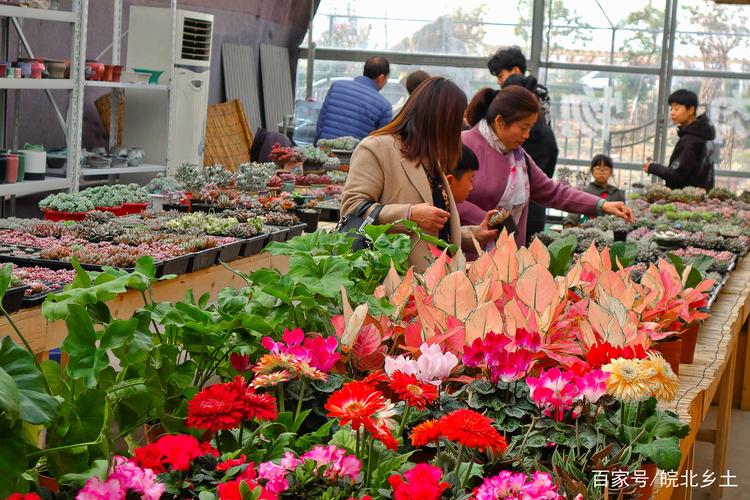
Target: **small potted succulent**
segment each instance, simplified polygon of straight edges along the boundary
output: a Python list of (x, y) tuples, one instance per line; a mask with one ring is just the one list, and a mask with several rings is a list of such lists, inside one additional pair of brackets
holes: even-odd
[(304, 159), (304, 155), (298, 148), (290, 147), (285, 147), (278, 143), (273, 145), (270, 155), (270, 159), (278, 166), (286, 172), (291, 172), (302, 165)]
[(87, 212), (94, 210), (94, 204), (86, 197), (79, 194), (71, 193), (58, 193), (49, 195), (39, 202), (39, 206), (43, 213), (46, 220), (58, 221), (69, 220), (83, 220), (86, 216)]
[(330, 159), (326, 152), (312, 145), (306, 145), (299, 148), (303, 156), (303, 161), (305, 169), (316, 170), (320, 170)]
[(124, 201), (122, 206), (125, 210), (126, 214), (134, 214), (142, 212), (147, 209), (150, 202), (149, 194), (146, 189), (134, 183), (123, 186), (126, 188), (123, 191)]
[(104, 185), (91, 188), (85, 190), (80, 193), (83, 196), (88, 198), (94, 205), (97, 210), (104, 211), (109, 211), (119, 216), (125, 215), (125, 211), (122, 206), (124, 199), (122, 190), (115, 186)]
[(350, 162), (352, 153), (361, 140), (351, 136), (344, 136), (333, 139), (320, 139), (318, 142), (318, 146), (322, 149), (330, 150), (340, 162), (340, 164), (348, 166)]
[(257, 193), (266, 190), (269, 182), (276, 172), (276, 165), (273, 163), (263, 163), (249, 162), (240, 164), (236, 177), (236, 187), (242, 191), (253, 193)]
[[(172, 177), (168, 177), (161, 173), (146, 185), (145, 189), (149, 196), (154, 210), (162, 210), (165, 204), (176, 203), (180, 203), (185, 195), (183, 184)], [(174, 198), (179, 192), (179, 199), (175, 200)]]
[(198, 166), (187, 163), (183, 163), (175, 170), (175, 178), (182, 186), (186, 191), (197, 195), (206, 182), (206, 178), (202, 168)]
[(309, 233), (317, 231), (321, 212), (320, 209), (316, 208), (317, 200), (313, 199), (308, 199), (303, 208), (297, 208), (296, 213), (302, 223), (306, 224), (304, 231)]
[(212, 184), (221, 189), (227, 189), (233, 187), (235, 182), (235, 175), (221, 164), (215, 164), (203, 168), (203, 173), (206, 184)]

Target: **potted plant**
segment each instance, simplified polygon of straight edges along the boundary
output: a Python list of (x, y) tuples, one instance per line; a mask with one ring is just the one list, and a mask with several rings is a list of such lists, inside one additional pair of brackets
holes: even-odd
[(191, 193), (197, 198), (201, 189), (206, 183), (206, 178), (201, 167), (187, 163), (183, 163), (175, 170), (175, 178), (183, 187), (186, 191)]
[(233, 187), (235, 182), (235, 175), (221, 164), (215, 164), (203, 168), (203, 174), (205, 179), (205, 183), (214, 185), (221, 189), (227, 189)]
[(304, 156), (298, 148), (281, 146), (281, 144), (277, 143), (273, 145), (269, 158), (279, 167), (283, 169), (286, 172), (291, 172), (301, 167), (304, 159)]
[(39, 202), (39, 206), (43, 213), (46, 220), (60, 221), (67, 220), (83, 220), (88, 212), (95, 209), (94, 204), (86, 197), (79, 194), (63, 192), (49, 195)]
[(309, 233), (317, 231), (320, 215), (320, 209), (316, 208), (317, 200), (313, 199), (307, 199), (303, 208), (297, 208), (296, 211), (297, 215), (302, 223), (306, 224), (304, 231)]
[(261, 163), (249, 162), (240, 164), (236, 177), (236, 187), (242, 191), (258, 194), (257, 193), (266, 189), (270, 180), (274, 175), (276, 171), (276, 165), (273, 163)]

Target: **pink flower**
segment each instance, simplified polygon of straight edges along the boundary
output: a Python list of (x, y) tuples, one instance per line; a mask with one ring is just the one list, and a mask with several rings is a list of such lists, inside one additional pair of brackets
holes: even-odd
[(88, 480), (84, 488), (79, 491), (76, 497), (76, 500), (121, 500), (125, 498), (126, 492), (121, 489), (119, 481), (115, 480), (102, 482), (98, 477), (95, 476)]
[(429, 345), (424, 342), (420, 347), (421, 356), (416, 360), (401, 355), (397, 357), (386, 357), (384, 370), (390, 378), (395, 372), (399, 371), (407, 375), (414, 375), (420, 380), (439, 386), (443, 380), (447, 378), (458, 363), (458, 359), (454, 354), (449, 352), (443, 353), (440, 346), (436, 344)]
[(258, 477), (267, 481), (264, 487), (265, 491), (275, 494), (280, 494), (287, 490), (289, 485), (286, 476), (288, 471), (280, 465), (277, 465), (272, 462), (263, 462), (258, 468)]
[(580, 395), (594, 405), (606, 391), (606, 381), (609, 375), (601, 370), (597, 369), (591, 371), (585, 375), (577, 376), (574, 382), (576, 388)]
[(347, 455), (344, 450), (333, 445), (316, 445), (309, 451), (300, 457), (300, 461), (309, 460), (313, 460), (320, 466), (327, 466), (324, 475), (327, 479), (335, 480), (342, 477), (347, 477), (354, 482), (361, 470), (361, 463), (357, 457), (353, 455)]
[(291, 330), (285, 330), (282, 336), (282, 342), (276, 342), (270, 337), (263, 337), (261, 344), (264, 348), (275, 354), (288, 354), (293, 355), (306, 362), (310, 363), (310, 354), (302, 345), (304, 338), (304, 332), (299, 328)]
[(286, 451), (284, 455), (280, 462), (280, 465), (287, 470), (291, 471), (295, 469), (302, 462), (291, 452)]
[(558, 421), (563, 420), (565, 411), (571, 408), (577, 394), (577, 388), (573, 382), (574, 376), (574, 372), (562, 372), (556, 367), (544, 372), (542, 372), (538, 378), (532, 377), (527, 377), (526, 382), (529, 387), (531, 399), (542, 409), (547, 416), (553, 416)]
[(475, 339), (471, 346), (464, 348), (463, 364), (469, 367), (473, 367), (478, 366), (484, 363), (489, 365), (488, 361), (488, 357), (505, 349), (505, 348), (511, 341), (504, 335), (491, 332), (486, 334), (485, 339)]
[(515, 336), (515, 344), (520, 348), (528, 350), (532, 353), (538, 353), (541, 349), (541, 335), (537, 332), (530, 332), (524, 329), (517, 329)]
[(250, 366), (250, 359), (248, 355), (244, 355), (234, 352), (230, 354), (230, 362), (236, 371), (240, 372), (244, 372), (248, 370)]
[(310, 359), (309, 364), (327, 374), (333, 366), (340, 358), (340, 354), (336, 351), (338, 347), (338, 339), (334, 336), (330, 336), (326, 338), (317, 336), (315, 337), (307, 337), (304, 342), (304, 346), (309, 354)]
[(562, 500), (562, 496), (557, 493), (557, 488), (549, 474), (540, 472), (534, 473), (530, 481), (525, 474), (502, 471), (497, 475), (486, 479), (475, 491), (475, 500), (489, 500), (508, 499), (517, 500), (536, 499)]
[(507, 383), (509, 383), (524, 377), (532, 361), (530, 352), (519, 348), (519, 350), (511, 352), (502, 350), (495, 357), (494, 353), (491, 359), (490, 371), (492, 381), (495, 382), (499, 379)]

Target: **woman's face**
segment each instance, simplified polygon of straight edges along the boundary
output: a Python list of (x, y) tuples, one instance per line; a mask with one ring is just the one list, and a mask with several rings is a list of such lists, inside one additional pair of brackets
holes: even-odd
[(610, 177), (612, 173), (612, 169), (604, 163), (600, 163), (598, 166), (592, 167), (591, 171), (595, 181), (599, 185), (606, 186)]
[(528, 138), (531, 130), (537, 120), (538, 114), (534, 113), (522, 119), (506, 125), (500, 116), (496, 117), (493, 126), (495, 132), (502, 144), (512, 150), (521, 146)]

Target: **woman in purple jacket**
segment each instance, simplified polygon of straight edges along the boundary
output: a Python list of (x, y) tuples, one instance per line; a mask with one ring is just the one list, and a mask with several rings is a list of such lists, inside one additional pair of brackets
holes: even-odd
[(498, 91), (488, 88), (479, 91), (472, 100), (466, 114), (466, 120), (474, 127), (462, 133), (462, 142), (476, 154), (480, 167), (474, 176), (473, 190), (466, 201), (458, 206), (462, 225), (473, 225), (480, 224), (488, 211), (498, 209), (510, 214), (506, 227), (516, 227), (515, 242), (520, 246), (525, 244), (528, 205), (530, 200), (542, 206), (591, 216), (609, 214), (633, 222), (633, 211), (622, 202), (610, 202), (549, 179), (521, 147), (536, 121), (539, 110), (539, 101), (531, 92), (519, 86), (510, 86)]

